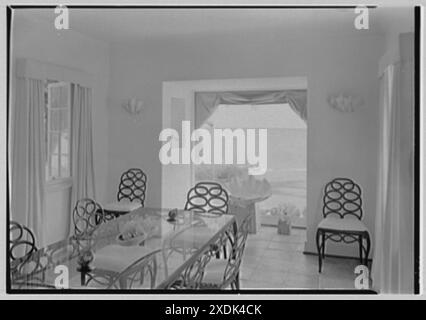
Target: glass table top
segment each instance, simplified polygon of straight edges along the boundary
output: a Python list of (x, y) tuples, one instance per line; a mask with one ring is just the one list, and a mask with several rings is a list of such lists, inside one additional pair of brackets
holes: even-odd
[[(81, 284), (82, 265), (88, 266), (90, 271), (100, 271), (110, 273), (119, 274), (128, 269), (131, 265), (147, 256), (154, 257), (156, 271), (154, 288), (162, 288), (176, 277), (201, 253), (213, 243), (224, 232), (235, 222), (234, 215), (219, 215), (178, 210), (175, 219), (170, 219), (169, 209), (139, 208), (134, 211), (102, 224), (92, 233), (69, 237), (38, 250), (23, 262), (14, 261), (15, 265), (12, 269), (12, 289), (27, 289), (44, 287), (77, 289), (96, 288), (107, 289), (100, 284), (93, 287)], [(36, 279), (42, 286), (28, 286), (21, 283), (31, 283)], [(141, 283), (137, 288), (144, 289), (149, 289), (148, 284)], [(119, 287), (107, 287), (113, 289)]]

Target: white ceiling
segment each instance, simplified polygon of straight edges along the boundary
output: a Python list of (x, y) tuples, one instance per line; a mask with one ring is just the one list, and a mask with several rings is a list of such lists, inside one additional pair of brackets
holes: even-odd
[[(369, 19), (370, 27), (368, 31), (359, 31), (354, 28), (354, 19), (356, 15), (353, 9), (194, 9), (148, 9), (144, 8), (124, 9), (118, 7), (113, 9), (70, 9), (69, 21), (71, 29), (95, 38), (110, 42), (130, 42), (144, 39), (196, 35), (201, 36), (219, 34), (231, 34), (245, 32), (273, 31), (296, 36), (302, 36), (305, 32), (325, 34), (342, 34), (359, 32), (370, 33), (383, 33), (388, 29), (389, 25), (397, 21), (400, 26), (410, 20), (412, 9), (371, 9)], [(18, 9), (16, 13), (18, 17), (24, 16), (30, 19), (53, 23), (56, 16), (53, 9)]]

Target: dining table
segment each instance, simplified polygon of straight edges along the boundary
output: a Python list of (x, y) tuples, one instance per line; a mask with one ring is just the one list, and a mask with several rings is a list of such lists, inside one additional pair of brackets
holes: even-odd
[[(11, 290), (28, 290), (41, 288), (91, 290), (98, 289), (119, 290), (142, 289), (196, 289), (200, 288), (205, 268), (209, 261), (218, 257), (218, 251), (228, 241), (237, 235), (237, 221), (233, 215), (221, 215), (174, 209), (140, 207), (126, 214), (102, 223), (89, 233), (77, 235), (72, 235), (39, 249), (30, 255), (14, 262), (10, 269)], [(144, 278), (144, 270), (137, 268), (150, 267), (149, 279), (141, 279), (133, 286), (127, 280), (114, 281), (122, 276), (128, 277), (133, 266), (137, 269), (132, 272)], [(104, 276), (107, 281), (96, 281), (98, 276)]]

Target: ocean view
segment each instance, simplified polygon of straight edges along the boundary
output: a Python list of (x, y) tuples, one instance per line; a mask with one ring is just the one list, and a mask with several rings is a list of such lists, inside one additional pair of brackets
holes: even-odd
[(260, 214), (262, 223), (267, 225), (271, 224), (276, 225), (276, 219), (272, 217), (268, 218), (268, 211), (272, 208), (276, 207), (281, 204), (294, 205), (296, 209), (297, 216), (292, 219), (295, 226), (306, 226), (304, 211), (306, 210), (306, 152), (307, 130), (302, 129), (274, 128), (268, 130), (268, 170), (264, 177), (270, 182), (272, 189), (272, 196), (268, 199), (258, 204), (258, 213)]
[[(268, 128), (268, 143), (267, 172), (261, 176), (256, 176), (257, 179), (267, 179), (272, 188), (272, 196), (266, 200), (257, 204), (257, 210), (261, 223), (268, 225), (276, 225), (277, 217), (271, 217), (269, 213), (271, 209), (280, 205), (285, 204), (290, 207), (294, 207), (294, 212), (296, 215), (293, 219), (294, 224), (298, 226), (305, 226), (305, 219), (304, 212), (306, 208), (306, 152), (307, 130), (295, 128)], [(222, 181), (227, 178), (223, 172), (229, 173), (231, 170), (224, 170), (222, 165), (200, 165), (196, 166), (196, 181), (209, 180), (217, 180)]]

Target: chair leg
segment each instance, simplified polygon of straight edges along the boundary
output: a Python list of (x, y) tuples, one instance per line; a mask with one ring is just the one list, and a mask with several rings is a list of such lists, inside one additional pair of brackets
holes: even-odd
[(322, 259), (325, 260), (325, 249), (326, 243), (325, 236), (325, 232), (322, 232)]
[(316, 241), (317, 249), (318, 253), (319, 273), (321, 273), (322, 267), (322, 255), (321, 248), (320, 244), (321, 232), (320, 230), (317, 230), (316, 237)]
[(358, 238), (359, 245), (359, 249), (360, 263), (362, 264), (364, 263), (363, 256), (363, 236), (360, 235)]
[(367, 232), (365, 236), (366, 240), (366, 245), (365, 260), (365, 264), (368, 268), (368, 259), (371, 245), (370, 238), (368, 233)]

